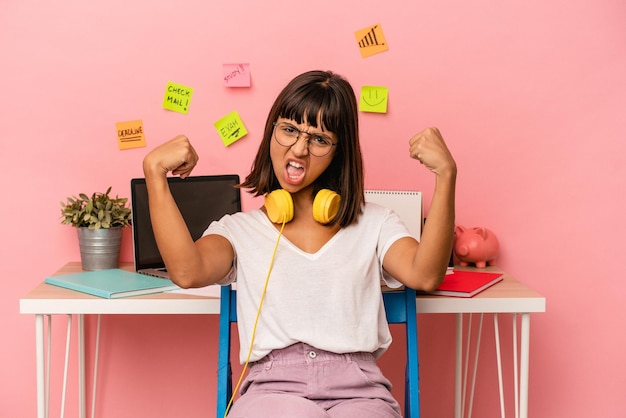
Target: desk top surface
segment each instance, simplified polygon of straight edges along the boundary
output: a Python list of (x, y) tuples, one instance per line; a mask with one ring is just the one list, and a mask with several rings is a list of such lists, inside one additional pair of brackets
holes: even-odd
[[(20, 313), (25, 314), (219, 314), (220, 298), (167, 292), (120, 299), (107, 299), (50, 285), (42, 282), (20, 300)], [(514, 313), (545, 312), (545, 297), (505, 273), (503, 280), (471, 298), (463, 298), (427, 295), (418, 295), (417, 300), (417, 313), (476, 313), (481, 312)], [(66, 274), (82, 271), (80, 262), (69, 262), (54, 274)], [(132, 263), (123, 263), (120, 268), (132, 270)], [(494, 267), (489, 267), (484, 271), (501, 271)]]

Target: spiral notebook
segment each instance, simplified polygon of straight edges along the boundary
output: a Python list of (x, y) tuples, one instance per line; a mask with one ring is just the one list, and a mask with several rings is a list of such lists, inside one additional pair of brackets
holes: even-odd
[(388, 190), (365, 190), (365, 198), (366, 202), (371, 202), (392, 209), (400, 218), (415, 238), (419, 240), (421, 233), (423, 218), (422, 193), (418, 191)]

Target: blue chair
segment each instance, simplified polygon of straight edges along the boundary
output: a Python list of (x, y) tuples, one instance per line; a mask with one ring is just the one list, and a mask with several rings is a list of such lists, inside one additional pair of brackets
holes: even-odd
[[(407, 361), (405, 375), (405, 405), (404, 414), (405, 418), (420, 418), (419, 397), (419, 377), (416, 308), (416, 292), (410, 288), (396, 291), (382, 292), (386, 311), (387, 321), (391, 324), (405, 324), (407, 352)], [(236, 291), (229, 286), (223, 286), (221, 290), (220, 323), (220, 330), (218, 354), (217, 411), (216, 418), (222, 418), (232, 394), (232, 372), (230, 360), (231, 332), (231, 324), (237, 321), (236, 304)]]

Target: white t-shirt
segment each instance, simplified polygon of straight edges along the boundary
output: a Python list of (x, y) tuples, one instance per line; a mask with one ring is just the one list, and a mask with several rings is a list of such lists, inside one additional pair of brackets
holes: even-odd
[[(257, 361), (275, 349), (284, 348), (300, 341), (323, 350), (337, 353), (370, 352), (378, 356), (391, 344), (391, 338), (381, 294), (381, 279), (393, 288), (401, 285), (388, 275), (383, 275), (382, 261), (389, 247), (397, 240), (411, 234), (393, 211), (372, 203), (366, 203), (357, 223), (341, 229), (316, 253), (305, 253), (282, 235), (276, 254), (260, 316), (250, 361)], [(226, 237), (231, 243), (235, 252), (235, 264), (224, 283), (237, 280), (237, 308), (240, 343), (240, 362), (245, 362), (262, 293), (279, 232), (260, 209), (226, 216), (210, 225), (203, 235), (216, 234)]]

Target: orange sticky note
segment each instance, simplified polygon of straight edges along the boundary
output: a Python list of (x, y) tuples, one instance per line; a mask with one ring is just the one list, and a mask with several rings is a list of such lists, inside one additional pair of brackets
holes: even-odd
[(362, 58), (365, 58), (378, 53), (383, 52), (388, 50), (388, 46), (380, 23), (372, 26), (356, 31), (355, 36)]
[(117, 122), (116, 125), (119, 149), (121, 150), (133, 148), (144, 147), (146, 146), (146, 142), (144, 133), (142, 120), (133, 120), (135, 121)]

